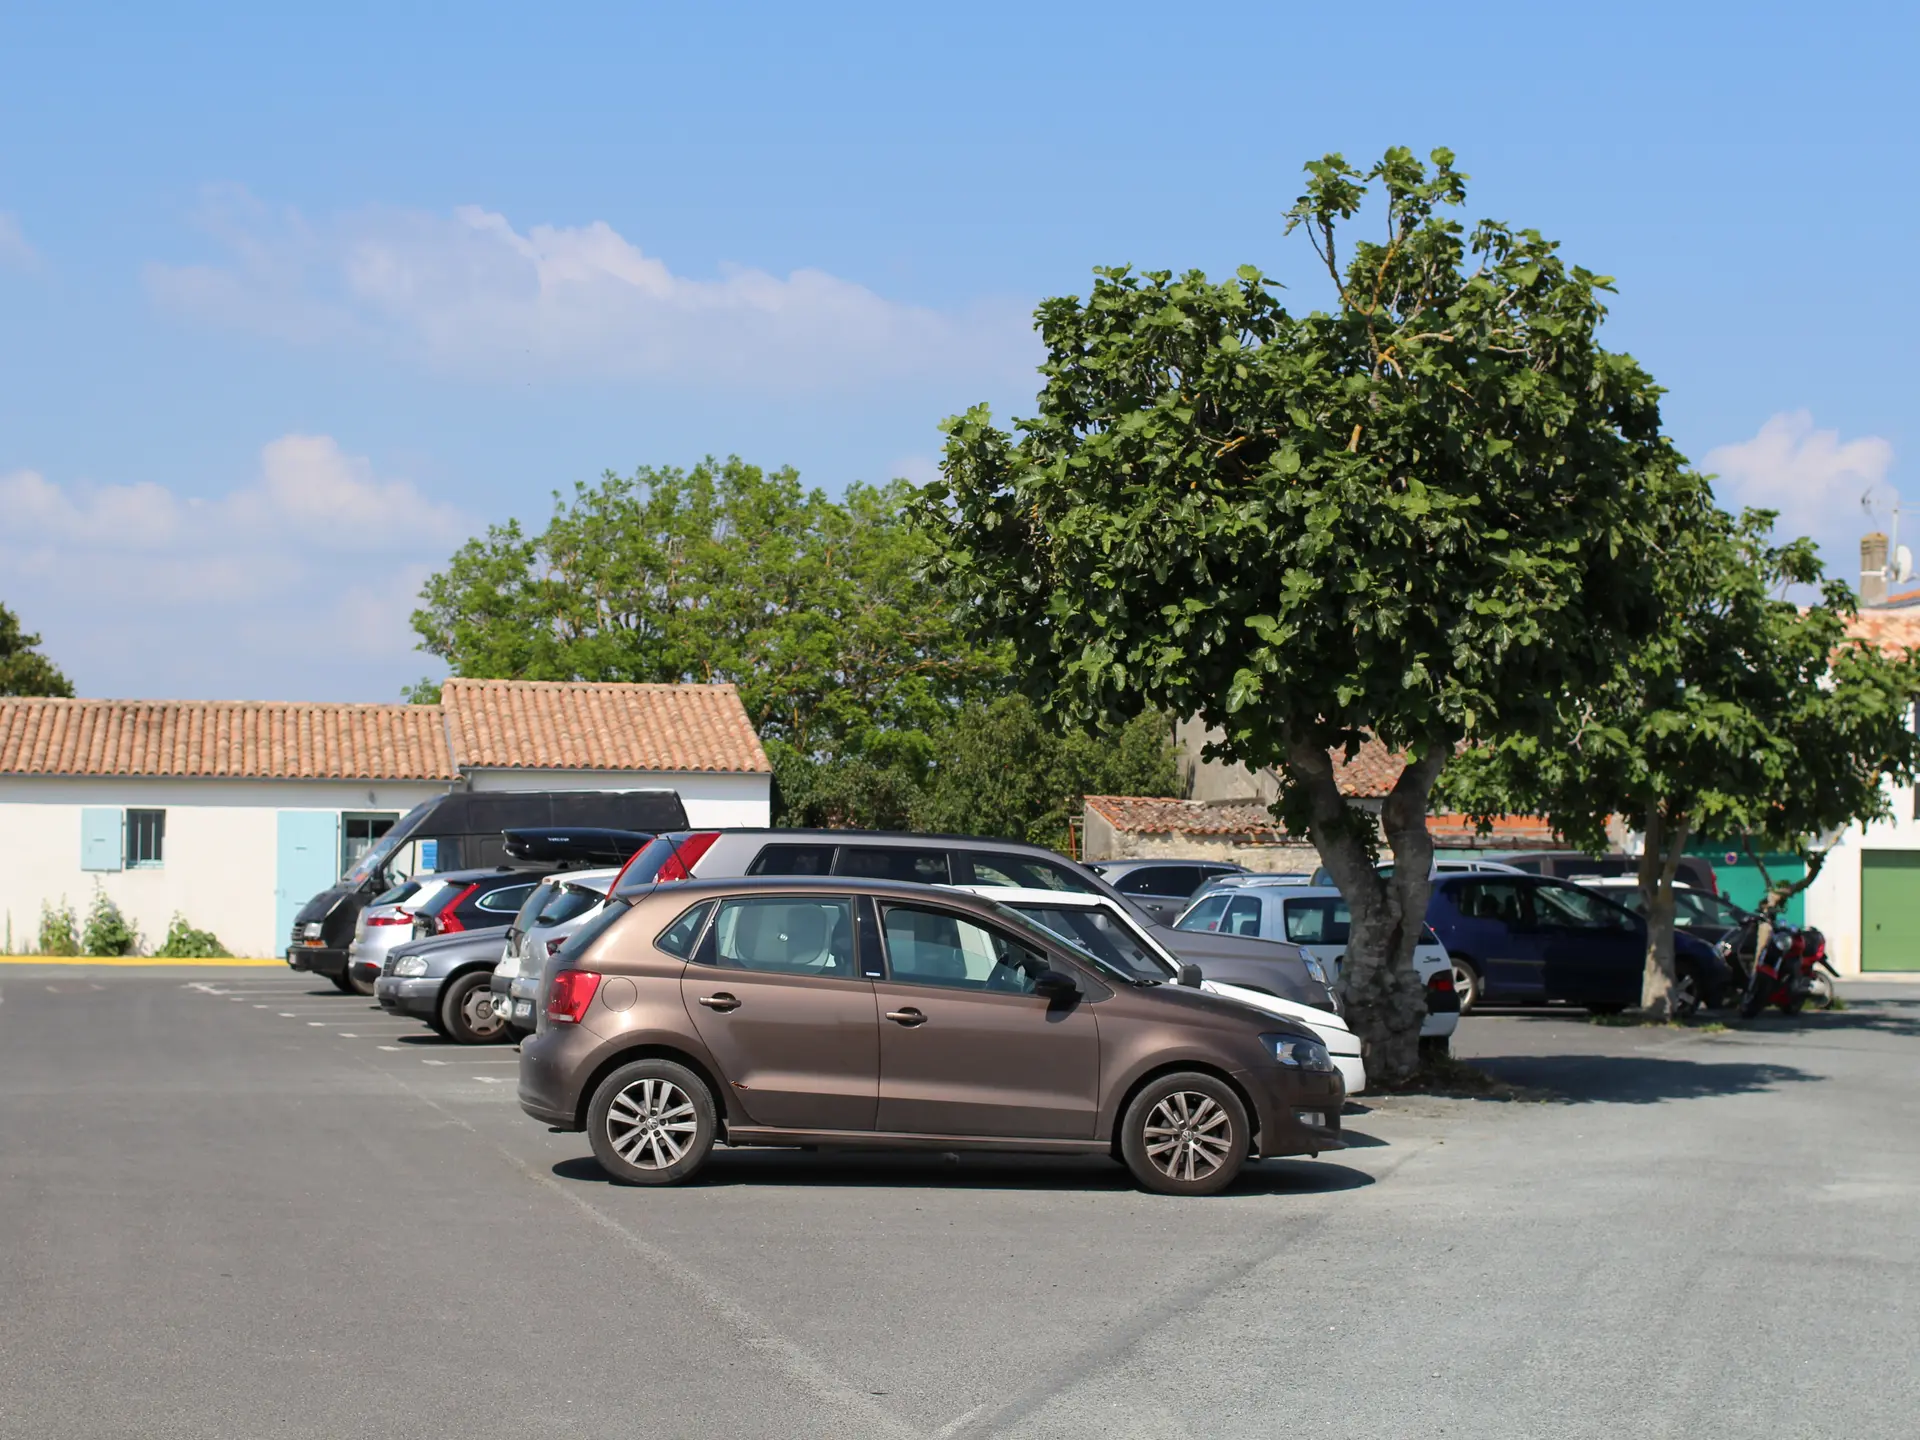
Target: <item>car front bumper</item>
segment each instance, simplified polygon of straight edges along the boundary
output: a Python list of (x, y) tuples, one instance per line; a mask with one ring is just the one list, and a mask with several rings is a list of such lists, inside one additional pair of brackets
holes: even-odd
[(443, 980), (437, 977), (405, 977), (382, 976), (375, 983), (375, 998), (385, 1011), (431, 1020), (436, 1014)]
[[(1259, 1157), (1266, 1158), (1305, 1154), (1312, 1155), (1345, 1148), (1340, 1126), (1347, 1093), (1342, 1075), (1337, 1072), (1304, 1072), (1275, 1064), (1255, 1071), (1237, 1071), (1234, 1077), (1254, 1100), (1259, 1114)], [(1307, 1123), (1305, 1115), (1317, 1116), (1320, 1123)]]
[(348, 961), (348, 952), (343, 949), (295, 944), (288, 948), (285, 958), (290, 968), (296, 972), (303, 971), (333, 978), (345, 974)]

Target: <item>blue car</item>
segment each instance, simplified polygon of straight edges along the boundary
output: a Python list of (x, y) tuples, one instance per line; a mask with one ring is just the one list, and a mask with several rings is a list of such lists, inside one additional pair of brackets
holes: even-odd
[[(1647, 931), (1640, 917), (1596, 893), (1560, 880), (1523, 874), (1471, 873), (1436, 877), (1426, 918), (1452, 958), (1462, 1014), (1481, 1004), (1538, 1004), (1556, 1001), (1582, 1006), (1595, 1013), (1617, 1013), (1640, 1003)], [(1705, 1005), (1724, 1004), (1731, 996), (1732, 974), (1711, 945), (1683, 933), (1675, 933), (1676, 1013), (1688, 1015)]]

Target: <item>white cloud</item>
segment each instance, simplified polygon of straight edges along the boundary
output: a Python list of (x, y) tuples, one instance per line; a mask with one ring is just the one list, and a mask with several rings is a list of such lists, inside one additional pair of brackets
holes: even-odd
[(125, 484), (58, 483), (32, 470), (0, 475), (0, 574), (6, 575), (7, 603), (31, 613), (51, 655), (84, 690), (156, 697), (341, 698), (340, 683), (363, 685), (372, 674), (392, 681), (380, 698), (431, 666), (414, 649), (408, 618), (425, 575), (467, 529), (457, 509), (428, 499), (408, 481), (377, 476), (367, 459), (346, 454), (331, 437), (293, 434), (262, 447), (257, 477), (219, 497), (189, 497), (148, 481)]
[(25, 269), (34, 267), (38, 262), (38, 255), (26, 238), (17, 218), (9, 212), (0, 212), (0, 266), (11, 266)]
[(1005, 303), (951, 313), (897, 302), (820, 270), (802, 268), (784, 276), (727, 264), (712, 279), (682, 276), (607, 225), (514, 227), (505, 216), (470, 205), (448, 214), (374, 209), (314, 224), (295, 211), (272, 215), (242, 192), (223, 192), (205, 215), (206, 228), (228, 253), (217, 265), (148, 266), (148, 288), (158, 303), (184, 315), (298, 342), (359, 342), (438, 368), (481, 375), (650, 378), (792, 390), (867, 384), (917, 374), (992, 376), (1030, 370), (1038, 353), (1024, 307)]
[(1806, 535), (1819, 541), (1830, 573), (1851, 580), (1857, 563), (1859, 536), (1870, 528), (1886, 528), (1894, 498), (1887, 481), (1895, 459), (1891, 442), (1873, 435), (1843, 441), (1837, 430), (1816, 430), (1811, 413), (1804, 410), (1773, 415), (1750, 440), (1716, 447), (1704, 456), (1704, 469), (1714, 475), (1722, 502), (1737, 508), (1756, 507), (1780, 512), (1776, 532), (1783, 537)]

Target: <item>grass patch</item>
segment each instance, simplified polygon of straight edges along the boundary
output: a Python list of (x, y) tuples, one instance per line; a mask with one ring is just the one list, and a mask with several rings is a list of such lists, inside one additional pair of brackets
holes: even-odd
[(1511, 1083), (1449, 1055), (1423, 1055), (1418, 1069), (1406, 1080), (1396, 1085), (1376, 1087), (1383, 1093), (1397, 1095), (1418, 1095), (1510, 1101), (1546, 1101), (1560, 1098), (1554, 1092)]
[(1850, 1008), (1844, 998), (1836, 994), (1827, 1008), (1828, 1011), (1833, 1012), (1844, 1011)]
[(1712, 1033), (1724, 1032), (1728, 1027), (1722, 1021), (1707, 1019), (1670, 1019), (1662, 1021), (1640, 1014), (1629, 1013), (1608, 1015), (1589, 1014), (1587, 1022), (1595, 1026), (1630, 1028), (1660, 1028)]

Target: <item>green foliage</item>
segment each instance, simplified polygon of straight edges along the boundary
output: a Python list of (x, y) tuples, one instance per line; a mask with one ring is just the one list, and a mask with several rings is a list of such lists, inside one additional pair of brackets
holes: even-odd
[(931, 543), (899, 518), (912, 487), (852, 485), (839, 503), (803, 486), (791, 468), (769, 473), (732, 458), (685, 469), (643, 467), (627, 478), (609, 472), (597, 486), (580, 485), (537, 536), (510, 522), (467, 544), (428, 582), (413, 621), (426, 650), (449, 661), (458, 675), (496, 678), (732, 682), (761, 734), (804, 756), (858, 755), (878, 732), (923, 730), (967, 694), (1000, 681), (1007, 658), (963, 634), (954, 608), (928, 578)]
[[(1606, 675), (1651, 615), (1652, 517), (1702, 490), (1661, 435), (1657, 387), (1634, 361), (1598, 345), (1607, 279), (1566, 263), (1539, 233), (1484, 220), (1469, 234), (1449, 215), (1466, 193), (1449, 151), (1434, 151), (1431, 170), (1396, 148), (1364, 175), (1336, 155), (1313, 164), (1288, 226), (1307, 230), (1335, 289), (1331, 311), (1291, 312), (1276, 284), (1250, 265), (1222, 284), (1196, 271), (1098, 269), (1091, 296), (1047, 299), (1036, 314), (1047, 353), (1037, 416), (1004, 433), (981, 406), (947, 422), (942, 482), (926, 490), (919, 514), (942, 548), (940, 572), (972, 605), (986, 636), (1012, 644), (1030, 692), (1078, 722), (1150, 711), (1197, 717), (1225, 732), (1216, 754), (1282, 774), (1281, 819), (1314, 839), (1356, 915), (1347, 979), (1370, 1059), (1387, 1081), (1411, 1072), (1424, 1002), (1409, 960), (1428, 886), (1427, 791), (1456, 744), (1550, 730), (1557, 697)], [(1340, 801), (1326, 754), (1372, 735), (1414, 757), (1382, 815), (1400, 865), (1387, 883), (1372, 871), (1373, 821)], [(1376, 181), (1385, 198), (1385, 235), (1339, 253), (1346, 225)]]
[[(1009, 648), (973, 638), (953, 597), (931, 578), (935, 543), (905, 519), (912, 487), (853, 485), (840, 502), (803, 487), (791, 469), (768, 473), (731, 458), (683, 470), (647, 468), (576, 489), (535, 536), (510, 522), (465, 545), (427, 585), (413, 621), (426, 649), (448, 661), (456, 674), (481, 678), (734, 682), (775, 766), (777, 823), (872, 828), (944, 828), (1066, 841), (1066, 814), (1088, 790), (1167, 793), (1173, 770), (1166, 724), (1153, 718), (1103, 741), (1041, 717), (1027, 700), (1008, 697)], [(418, 703), (438, 698), (438, 685), (426, 680), (408, 693)]]
[(228, 957), (230, 953), (212, 932), (191, 927), (183, 916), (177, 912), (172, 917), (165, 939), (152, 953), (157, 957), (191, 959)]
[(72, 684), (58, 668), (35, 648), (41, 643), (40, 635), (24, 633), (17, 615), (0, 603), (0, 696), (41, 696), (69, 698), (74, 694)]
[(81, 952), (90, 956), (120, 956), (136, 953), (139, 943), (139, 935), (105, 891), (97, 884), (80, 940)]
[(80, 954), (80, 941), (78, 925), (74, 908), (63, 896), (57, 907), (42, 901), (37, 944), (37, 953), (54, 956), (72, 956)]
[(412, 704), (431, 705), (440, 703), (442, 696), (442, 682), (424, 678), (414, 685), (403, 687), (402, 694), (407, 703)]

